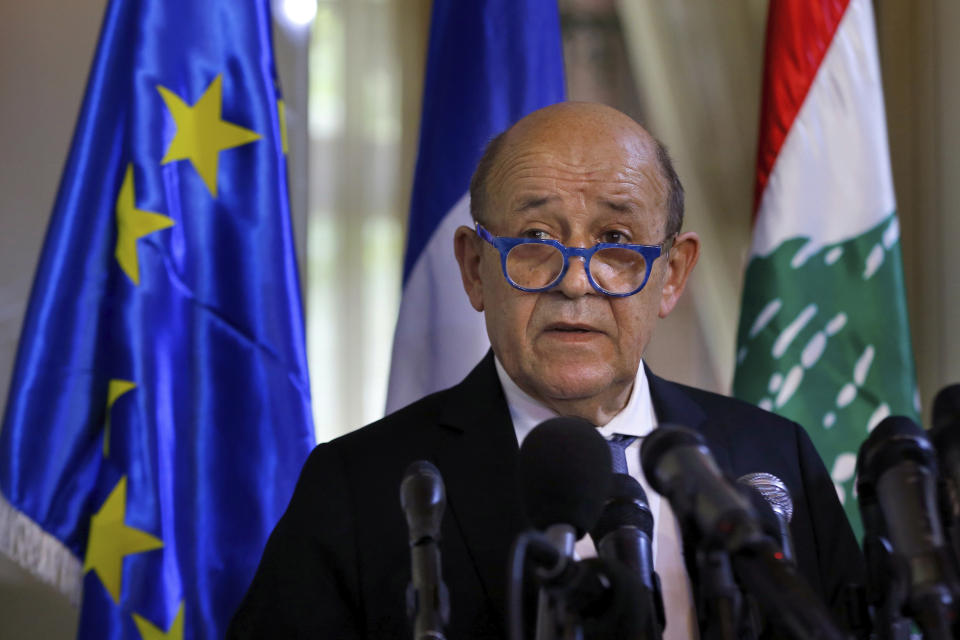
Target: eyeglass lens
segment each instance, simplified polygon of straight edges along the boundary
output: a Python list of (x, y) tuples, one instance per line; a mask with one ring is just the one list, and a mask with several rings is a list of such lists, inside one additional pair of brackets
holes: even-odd
[[(516, 284), (527, 289), (542, 289), (553, 284), (563, 269), (563, 254), (554, 246), (543, 244), (522, 244), (516, 246), (509, 251), (506, 262), (508, 276)], [(628, 249), (606, 248), (595, 252), (590, 261), (590, 274), (595, 283), (605, 291), (617, 294), (630, 293), (640, 287), (646, 274), (646, 261), (642, 254)]]

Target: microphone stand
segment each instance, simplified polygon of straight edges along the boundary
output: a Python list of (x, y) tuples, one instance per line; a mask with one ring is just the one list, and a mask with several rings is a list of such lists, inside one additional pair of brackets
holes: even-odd
[[(561, 596), (553, 597), (542, 587), (539, 592), (535, 640), (583, 640), (583, 634), (582, 627), (570, 616)], [(546, 537), (562, 555), (572, 559), (576, 537), (574, 528), (570, 525), (558, 524), (548, 527), (545, 533)], [(541, 579), (548, 580), (555, 576), (549, 575), (540, 575)]]
[(665, 626), (665, 614), (660, 579), (656, 571), (651, 571), (648, 576), (642, 571), (644, 566), (652, 567), (652, 550), (649, 545), (639, 541), (637, 535), (629, 533), (632, 527), (624, 527), (606, 534), (597, 545), (598, 557), (610, 559), (621, 564), (635, 575), (639, 574), (641, 594), (640, 604), (650, 611), (642, 637), (651, 640), (661, 640)]
[(875, 640), (909, 640), (911, 627), (910, 622), (901, 613), (906, 602), (908, 590), (905, 577), (895, 561), (890, 543), (882, 536), (868, 533), (863, 540), (863, 548), (867, 569), (868, 599), (873, 609)]
[[(700, 626), (703, 631), (703, 640), (740, 640), (741, 617), (743, 612), (743, 595), (734, 578), (729, 555), (725, 550), (710, 548), (701, 543), (697, 553), (697, 560), (700, 580), (701, 604)], [(753, 634), (743, 638), (755, 638)]]
[(450, 604), (448, 591), (442, 579), (438, 583), (434, 576), (440, 576), (440, 556), (435, 541), (412, 545), (411, 550), (413, 576), (407, 587), (407, 601), (408, 615), (414, 620), (414, 640), (445, 640), (444, 628), (449, 619)]

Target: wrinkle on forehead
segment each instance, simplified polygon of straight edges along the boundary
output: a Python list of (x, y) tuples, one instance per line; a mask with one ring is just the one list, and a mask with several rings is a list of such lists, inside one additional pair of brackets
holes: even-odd
[(518, 122), (507, 133), (489, 177), (492, 198), (508, 196), (510, 201), (499, 203), (509, 211), (527, 202), (548, 196), (544, 189), (562, 191), (596, 187), (603, 197), (628, 198), (643, 197), (636, 204), (639, 209), (662, 211), (666, 220), (666, 205), (669, 189), (657, 159), (656, 142), (641, 126), (624, 114), (603, 105), (584, 103), (560, 103), (537, 111)]
[(592, 160), (585, 160), (581, 163), (568, 162), (554, 153), (547, 153), (517, 149), (515, 153), (505, 153), (503, 159), (491, 173), (492, 183), (504, 185), (507, 181), (521, 182), (527, 179), (548, 179), (560, 183), (602, 183), (614, 188), (621, 187), (624, 192), (638, 186), (650, 186), (665, 196), (666, 190), (658, 166), (638, 159), (632, 162), (628, 158), (623, 162), (608, 162)]

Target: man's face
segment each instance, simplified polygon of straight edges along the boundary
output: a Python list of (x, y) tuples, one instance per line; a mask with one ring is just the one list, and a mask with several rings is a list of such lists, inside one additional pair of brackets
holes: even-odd
[[(595, 400), (611, 404), (612, 416), (625, 402), (661, 308), (664, 279), (668, 271), (666, 255), (656, 260), (644, 290), (632, 296), (618, 299), (600, 294), (589, 284), (581, 258), (571, 258), (569, 269), (560, 284), (547, 292), (529, 293), (514, 289), (503, 276), (498, 250), (475, 236), (471, 239), (476, 255), (476, 282), (464, 281), (474, 307), (484, 312), (491, 345), (510, 377), (529, 394), (552, 406)], [(550, 238), (572, 247), (590, 247), (599, 242), (658, 244), (665, 240), (667, 186), (660, 172), (652, 142), (623, 127), (599, 127), (594, 120), (580, 127), (576, 119), (563, 118), (509, 138), (489, 176), (487, 205), (482, 222), (495, 236)]]

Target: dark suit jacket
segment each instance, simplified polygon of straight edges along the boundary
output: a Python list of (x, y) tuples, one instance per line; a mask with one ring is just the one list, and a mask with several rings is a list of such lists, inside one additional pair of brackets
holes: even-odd
[[(306, 462), (290, 505), (268, 541), (258, 571), (228, 633), (228, 637), (325, 638), (410, 638), (404, 594), (411, 573), (406, 525), (399, 502), (399, 483), (407, 464), (425, 458), (437, 465), (445, 481), (448, 507), (441, 528), (443, 575), (449, 588), (452, 612), (448, 638), (505, 638), (506, 566), (513, 539), (527, 525), (517, 493), (517, 441), (491, 353), (459, 385), (429, 396), (373, 424), (316, 448)], [(647, 373), (658, 422), (684, 424), (704, 434), (720, 466), (736, 477), (755, 470), (774, 473), (787, 484), (795, 505), (792, 529), (798, 566), (826, 603), (836, 600), (844, 583), (862, 581), (862, 558), (826, 470), (804, 431), (798, 425), (739, 401), (669, 382)]]

